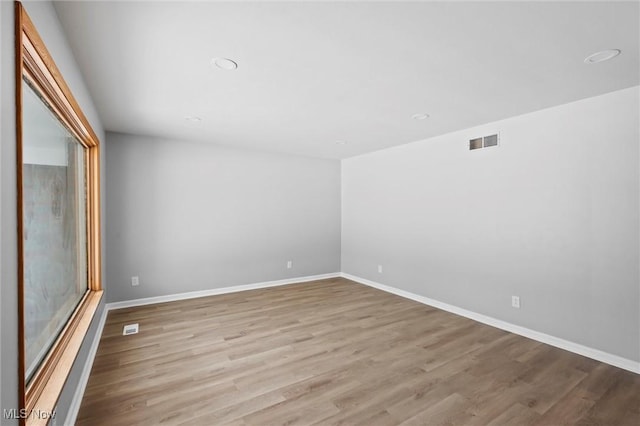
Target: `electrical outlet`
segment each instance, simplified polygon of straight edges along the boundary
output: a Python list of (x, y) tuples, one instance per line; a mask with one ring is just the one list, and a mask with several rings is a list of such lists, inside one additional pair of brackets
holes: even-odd
[(287, 269), (291, 269), (292, 267), (292, 261), (290, 260), (288, 261), (287, 262)]
[(378, 273), (383, 273), (383, 270), (382, 265), (378, 265)]
[(517, 296), (512, 296), (512, 307), (515, 308), (520, 308), (520, 298)]
[(138, 286), (139, 284), (139, 277), (137, 276), (133, 276), (131, 279), (131, 285), (134, 286)]

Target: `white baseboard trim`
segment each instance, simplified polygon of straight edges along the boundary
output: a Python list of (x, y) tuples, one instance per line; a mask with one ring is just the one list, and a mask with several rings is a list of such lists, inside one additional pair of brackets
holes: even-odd
[(346, 273), (340, 273), (341, 277), (393, 294), (458, 315), (516, 334), (562, 349), (617, 367), (640, 374), (640, 362), (635, 361), (550, 335), (513, 324), (491, 317), (432, 299), (406, 291)]
[(65, 419), (62, 425), (75, 425), (85, 390), (89, 379), (93, 364), (101, 338), (106, 321), (108, 310), (107, 306), (105, 305), (97, 327), (96, 334), (95, 334), (78, 384)]
[(119, 302), (107, 303), (108, 310), (120, 309), (125, 308), (160, 303), (203, 297), (259, 289), (312, 281), (324, 279), (340, 277), (340, 272), (333, 273), (293, 278), (249, 284), (189, 292), (153, 297), (137, 299)]

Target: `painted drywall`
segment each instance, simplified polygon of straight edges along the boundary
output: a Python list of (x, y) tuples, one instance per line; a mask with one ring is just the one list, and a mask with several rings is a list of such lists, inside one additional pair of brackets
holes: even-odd
[[(342, 271), (635, 361), (640, 360), (639, 227), (639, 87), (635, 87), (394, 148), (342, 161)], [(497, 132), (501, 135), (499, 146), (469, 152), (468, 139)], [(511, 295), (520, 296), (521, 309), (511, 308)]]
[[(6, 126), (1, 118), (5, 115), (5, 101), (1, 101), (0, 104), (0, 189), (3, 188), (2, 184), (3, 180), (2, 165), (2, 146), (5, 140), (4, 130)], [(2, 258), (2, 253), (3, 229), (4, 223), (2, 219), (3, 203), (2, 196), (0, 196), (0, 297), (2, 297), (3, 277), (2, 271), (3, 265)], [(4, 7), (0, 4), (0, 52), (4, 52), (6, 46), (4, 30), (2, 30), (8, 22), (4, 21)], [(3, 382), (2, 365), (2, 342), (4, 335), (2, 332), (2, 318), (3, 314), (2, 305), (0, 301), (0, 382)], [(5, 61), (0, 57), (0, 99), (4, 99), (4, 91), (5, 87), (4, 80), (4, 70), (5, 66), (1, 64)], [(2, 385), (0, 385), (0, 409), (4, 406), (2, 396)]]
[[(2, 96), (1, 101), (0, 127), (1, 195), (2, 199), (1, 220), (2, 237), (1, 242), (1, 265), (0, 308), (2, 312), (1, 336), (2, 348), (0, 379), (1, 383), (1, 409), (18, 408), (17, 345), (17, 253), (16, 214), (15, 113), (14, 96), (15, 90), (14, 75), (14, 21), (13, 2), (4, 2), (0, 3), (0, 40), (1, 45), (0, 78)], [(23, 4), (39, 32), (62, 74), (88, 119), (101, 141), (102, 178), (101, 195), (105, 198), (105, 143), (104, 132), (93, 103), (73, 56), (57, 17), (55, 10), (50, 2), (28, 1)], [(100, 307), (73, 367), (57, 406), (57, 419), (65, 418), (69, 403), (78, 383), (93, 335), (96, 331), (96, 325), (104, 306), (104, 301)], [(1, 424), (6, 425), (17, 424), (17, 422), (2, 418)], [(102, 227), (104, 236), (104, 205)], [(105, 243), (103, 239), (103, 254), (105, 249)], [(103, 271), (103, 285), (106, 285)]]
[[(2, 315), (1, 332), (2, 351), (0, 373), (1, 409), (18, 408), (17, 344), (18, 340), (17, 317), (17, 286), (16, 225), (16, 191), (15, 144), (14, 63), (14, 23), (12, 2), (0, 2), (1, 15), (0, 30), (0, 81), (2, 88), (0, 123), (1, 139), (0, 148), (1, 174), (2, 172), (0, 196), (2, 203), (0, 214), (2, 236), (0, 240), (1, 252), (0, 275), (0, 307)], [(8, 425), (19, 424), (3, 417), (0, 423)]]
[[(113, 302), (335, 272), (340, 271), (340, 161), (224, 148), (211, 144), (178, 141), (113, 133), (108, 133), (107, 184), (110, 189), (107, 196), (107, 217), (109, 224), (107, 239), (107, 274), (109, 281), (108, 301)], [(132, 287), (132, 276), (139, 276), (139, 286)], [(286, 268), (288, 260), (294, 262), (291, 269)]]

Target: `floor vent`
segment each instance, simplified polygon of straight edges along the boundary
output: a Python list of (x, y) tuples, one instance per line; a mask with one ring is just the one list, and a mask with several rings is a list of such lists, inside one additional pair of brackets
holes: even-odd
[(125, 325), (123, 329), (123, 335), (126, 335), (137, 334), (139, 330), (139, 325), (140, 324), (137, 323), (133, 324)]

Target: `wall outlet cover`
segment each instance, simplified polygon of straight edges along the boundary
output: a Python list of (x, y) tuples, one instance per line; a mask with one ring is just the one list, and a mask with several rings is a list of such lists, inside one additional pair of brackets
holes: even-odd
[(520, 308), (520, 298), (517, 296), (512, 296), (512, 307), (516, 308)]

